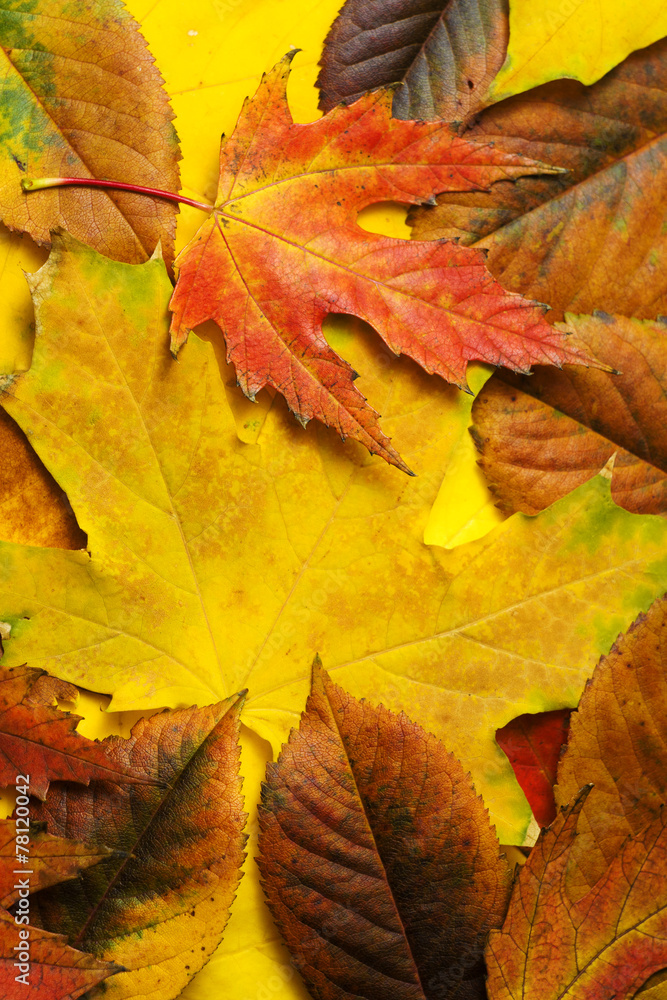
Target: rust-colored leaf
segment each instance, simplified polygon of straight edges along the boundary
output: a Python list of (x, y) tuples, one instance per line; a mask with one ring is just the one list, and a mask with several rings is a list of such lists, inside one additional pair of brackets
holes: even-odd
[(480, 464), (502, 511), (536, 514), (599, 472), (614, 454), (611, 488), (613, 500), (632, 513), (667, 514), (667, 327), (664, 323), (615, 318), (602, 313), (592, 317), (567, 315), (567, 325), (595, 357), (619, 369), (619, 374), (567, 366), (560, 372), (540, 367), (529, 377), (498, 373), (484, 387), (473, 405), (473, 436), (481, 455)]
[(458, 761), (439, 742), (406, 717), (356, 700), (332, 683), (316, 661), (312, 689), (299, 731), (293, 731), (276, 764), (269, 764), (260, 813), (260, 864), (270, 907), (311, 993), (320, 1000), (353, 995), (396, 1000), (403, 998), (484, 998), (482, 953), (488, 929), (501, 923), (507, 903), (508, 871), (484, 807)]
[(568, 889), (573, 897), (579, 896), (592, 886), (615, 857), (628, 834), (638, 832), (654, 819), (667, 796), (667, 760), (664, 753), (667, 740), (667, 597), (655, 602), (646, 614), (642, 614), (599, 663), (572, 718), (569, 740), (558, 769), (557, 802), (566, 803), (584, 783), (593, 782), (594, 788), (585, 804), (576, 841), (571, 852)]
[(509, 759), (518, 781), (527, 798), (537, 822), (543, 827), (547, 826), (556, 818), (556, 807), (553, 789), (556, 780), (557, 766), (562, 748), (567, 739), (571, 709), (559, 709), (552, 711), (518, 716), (496, 732), (496, 740)]
[(487, 109), (466, 136), (477, 140), (502, 141), (503, 148), (565, 168), (570, 172), (550, 177), (525, 177), (512, 184), (501, 182), (488, 191), (442, 194), (437, 208), (420, 209), (413, 214), (415, 238), (459, 237), (464, 243), (488, 250), (487, 267), (505, 287), (548, 303), (559, 320), (566, 311), (590, 313), (597, 309), (649, 319), (667, 311), (667, 235), (662, 226), (667, 198), (667, 40), (663, 40), (630, 57), (591, 88), (569, 80), (551, 83)]
[(26, 436), (7, 413), (0, 407), (0, 453), (2, 457), (2, 477), (0, 481), (0, 532), (4, 541), (69, 549), (82, 549), (86, 547), (87, 537), (78, 524), (66, 495), (37, 457)]
[(159, 240), (168, 261), (173, 257), (175, 206), (161, 199), (148, 199), (132, 193), (81, 188), (42, 191), (25, 195), (21, 188), (22, 178), (58, 176), (62, 173), (142, 184), (174, 191), (178, 190), (178, 150), (171, 112), (160, 76), (136, 23), (119, 0), (68, 0), (35, 0), (29, 3), (8, 0), (0, 18), (0, 79), (2, 83), (2, 106), (0, 110), (0, 216), (7, 227), (26, 232), (40, 243), (50, 243), (50, 232), (60, 226), (105, 255), (127, 262), (140, 262), (149, 258)]
[(117, 852), (66, 883), (42, 890), (32, 903), (45, 929), (65, 932), (71, 944), (126, 968), (107, 987), (106, 997), (177, 996), (219, 944), (240, 877), (244, 840), (242, 802), (239, 776), (238, 718), (243, 698), (236, 696), (215, 705), (164, 712), (136, 723), (128, 740), (112, 736), (103, 743), (118, 767), (140, 767), (153, 783), (118, 786), (109, 782), (95, 782), (87, 787), (65, 783), (52, 784), (45, 803), (34, 810), (35, 819), (46, 820), (49, 833), (97, 845), (106, 844)]
[[(76, 876), (79, 870), (96, 864), (111, 853), (110, 849), (102, 845), (95, 846), (52, 836), (34, 825), (30, 826), (29, 835), (24, 825), (18, 825), (15, 818), (0, 820), (0, 907), (8, 908), (20, 897), (16, 871), (30, 870), (30, 888), (32, 892)], [(29, 842), (26, 846), (16, 840), (16, 836), (29, 836)]]
[(577, 902), (571, 902), (565, 889), (566, 873), (581, 822), (587, 787), (570, 808), (559, 815), (550, 828), (544, 831), (519, 874), (502, 930), (492, 930), (486, 954), (489, 1000), (605, 1000), (632, 997), (648, 978), (667, 965), (667, 812), (663, 809), (651, 826), (635, 838), (626, 841), (598, 882)]
[(124, 782), (144, 782), (148, 780), (138, 768), (111, 759), (102, 743), (85, 738), (75, 731), (81, 717), (61, 710), (56, 706), (56, 698), (71, 700), (76, 698), (76, 688), (72, 685), (49, 676), (43, 671), (26, 667), (0, 668), (0, 785), (14, 785), (18, 775), (27, 776), (31, 794), (43, 800), (51, 780), (66, 780), (87, 783), (92, 780), (104, 778)]
[[(4, 1000), (75, 1000), (100, 982), (118, 971), (118, 966), (96, 959), (90, 955), (69, 947), (64, 936), (47, 932), (31, 925), (17, 925), (14, 918), (0, 908), (0, 994)], [(29, 948), (24, 951), (16, 946), (29, 940)], [(19, 937), (21, 930), (29, 932), (29, 938)], [(27, 961), (21, 962), (21, 955), (27, 955)]]
[(507, 0), (445, 0), (431, 5), (421, 0), (404, 0), (400, 3), (369, 3), (365, 0), (346, 0), (326, 39), (320, 64), (322, 68), (317, 83), (321, 92), (320, 107), (327, 112), (342, 101), (350, 103), (367, 91), (383, 86), (400, 83), (393, 100), (393, 116), (403, 119), (443, 119), (449, 122), (461, 122), (477, 112), (481, 106), (480, 101), (504, 61), (508, 35)]
[(176, 352), (194, 326), (213, 318), (226, 335), (228, 360), (234, 363), (239, 384), (251, 399), (266, 384), (280, 391), (302, 424), (315, 417), (408, 471), (377, 425), (377, 416), (353, 385), (354, 370), (328, 347), (322, 333), (321, 322), (328, 313), (352, 313), (372, 324), (392, 351), (409, 355), (426, 370), (464, 387), (467, 362), (478, 359), (524, 371), (534, 363), (587, 363), (586, 356), (543, 319), (542, 307), (504, 291), (487, 273), (483, 255), (452, 243), (421, 243), (392, 239), (363, 231), (356, 223), (358, 211), (387, 198), (413, 204), (429, 200), (439, 189), (480, 189), (499, 179), (547, 169), (486, 144), (480, 146), (456, 137), (441, 123), (391, 121), (390, 93), (379, 91), (307, 125), (293, 124), (285, 95), (291, 55), (264, 78), (255, 96), (245, 104), (233, 135), (222, 142), (220, 180), (215, 210), (177, 260), (178, 282), (172, 301), (172, 349)]

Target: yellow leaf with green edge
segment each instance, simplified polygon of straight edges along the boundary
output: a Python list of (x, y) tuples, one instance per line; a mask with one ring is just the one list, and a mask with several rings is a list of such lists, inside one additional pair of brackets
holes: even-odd
[(597, 81), (633, 51), (647, 46), (667, 35), (667, 7), (662, 0), (647, 0), (630, 11), (626, 0), (606, 0), (605, 4), (596, 0), (542, 0), (538, 5), (532, 0), (510, 0), (510, 32), (508, 49), (505, 62), (490, 87), (484, 103), (494, 103), (555, 79), (572, 78), (589, 85)]
[(112, 710), (204, 703), (249, 687), (244, 723), (279, 747), (305, 704), (312, 655), (319, 651), (332, 676), (353, 693), (407, 712), (446, 743), (470, 770), (503, 842), (521, 842), (531, 815), (507, 761), (494, 740), (494, 731), (518, 714), (574, 705), (598, 657), (667, 584), (667, 524), (662, 518), (632, 516), (612, 504), (606, 481), (598, 478), (535, 518), (515, 514), (484, 539), (450, 551), (424, 546), (423, 529), (454, 449), (468, 424), (471, 397), (390, 356), (374, 367), (368, 360), (384, 350), (370, 330), (329, 327), (332, 342), (359, 370), (377, 372), (362, 382), (417, 476), (411, 480), (323, 428), (302, 429), (276, 400), (267, 413), (254, 445), (239, 442), (227, 397), (235, 398), (228, 373), (221, 378), (211, 346), (195, 337), (178, 364), (168, 354), (165, 324), (170, 285), (159, 259), (137, 266), (117, 264), (66, 238), (32, 280), (39, 333), (31, 372), (17, 380), (5, 403), (69, 498), (88, 541), (88, 552), (33, 548), (7, 543), (0, 544), (0, 618), (13, 628), (4, 646), (7, 666), (27, 662), (87, 688), (113, 693)]

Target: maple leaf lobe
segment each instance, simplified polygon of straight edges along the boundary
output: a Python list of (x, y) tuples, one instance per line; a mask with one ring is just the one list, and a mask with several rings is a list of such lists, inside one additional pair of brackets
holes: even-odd
[(254, 97), (246, 101), (234, 132), (221, 143), (220, 179), (215, 211), (177, 259), (178, 282), (172, 300), (172, 349), (176, 352), (192, 328), (212, 318), (225, 333), (228, 361), (234, 363), (239, 384), (250, 398), (267, 384), (280, 391), (302, 422), (317, 418), (407, 471), (378, 425), (377, 416), (353, 384), (353, 369), (330, 348), (322, 334), (322, 321), (328, 313), (354, 314), (372, 325), (395, 354), (407, 354), (426, 370), (464, 387), (467, 362), (478, 359), (524, 371), (534, 363), (586, 362), (586, 356), (543, 320), (543, 307), (502, 289), (485, 268), (483, 254), (449, 242), (428, 243), (391, 239), (360, 229), (356, 215), (370, 204), (390, 200), (416, 205), (430, 201), (438, 191), (483, 189), (498, 180), (551, 171), (544, 164), (502, 151), (500, 145), (478, 144), (459, 138), (443, 123), (392, 120), (390, 94), (379, 90), (306, 125), (293, 123), (285, 97), (291, 54), (264, 77)]

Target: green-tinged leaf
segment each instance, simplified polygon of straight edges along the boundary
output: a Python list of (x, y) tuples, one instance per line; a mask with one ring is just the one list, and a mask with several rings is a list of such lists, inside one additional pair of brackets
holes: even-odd
[(136, 23), (119, 0), (6, 0), (0, 13), (0, 78), (3, 98), (0, 110), (0, 217), (9, 228), (26, 232), (40, 243), (50, 243), (50, 232), (60, 226), (116, 259), (138, 262), (148, 258), (159, 241), (168, 259), (173, 255), (175, 208), (169, 202), (116, 191), (107, 193), (84, 188), (44, 191), (26, 195), (21, 187), (21, 179), (59, 176), (94, 177), (177, 190), (179, 153), (169, 105), (159, 76)]

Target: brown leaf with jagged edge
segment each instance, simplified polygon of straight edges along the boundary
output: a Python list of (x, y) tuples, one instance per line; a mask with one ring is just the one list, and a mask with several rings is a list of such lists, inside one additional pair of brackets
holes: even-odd
[(565, 310), (589, 314), (598, 309), (650, 319), (667, 310), (667, 233), (663, 226), (667, 192), (667, 39), (632, 55), (591, 88), (569, 80), (551, 83), (486, 109), (465, 136), (490, 142), (502, 139), (503, 147), (567, 169), (567, 174), (496, 183), (490, 191), (440, 195), (436, 207), (412, 210), (414, 238), (460, 237), (460, 242), (488, 250), (487, 266), (503, 286), (550, 304), (558, 320)]
[[(102, 961), (68, 946), (63, 935), (50, 933), (32, 925), (17, 925), (14, 918), (0, 908), (0, 994), (4, 1000), (74, 1000), (108, 977), (119, 971), (119, 966)], [(29, 952), (16, 948), (26, 939), (20, 937), (20, 930), (29, 931)], [(26, 962), (21, 961), (22, 954), (26, 956)], [(24, 978), (17, 981), (17, 976)]]
[(25, 776), (32, 795), (43, 799), (52, 780), (64, 780), (87, 783), (92, 780), (106, 778), (119, 782), (144, 782), (148, 780), (140, 769), (114, 760), (108, 755), (104, 744), (85, 738), (75, 731), (81, 717), (57, 708), (56, 699), (75, 700), (78, 693), (73, 685), (47, 675), (44, 671), (23, 666), (8, 668), (0, 667), (0, 785), (15, 784), (18, 775)]
[(121, 191), (103, 191), (86, 188), (53, 189), (25, 195), (21, 187), (21, 178), (59, 176), (96, 177), (178, 191), (178, 142), (171, 121), (173, 116), (158, 72), (136, 23), (119, 0), (33, 0), (29, 4), (9, 0), (0, 17), (0, 79), (2, 83), (2, 105), (0, 109), (0, 216), (7, 227), (27, 233), (41, 243), (50, 244), (50, 232), (60, 226), (82, 241), (114, 259), (135, 263), (149, 259), (159, 240), (168, 263), (173, 257), (175, 209), (170, 202)]
[(400, 83), (393, 100), (393, 114), (395, 118), (432, 120), (439, 118), (452, 122), (464, 121), (481, 109), (481, 99), (504, 61), (508, 36), (508, 0), (441, 0), (431, 3), (420, 0), (403, 0), (399, 3), (346, 0), (325, 41), (317, 85), (321, 89), (320, 108), (326, 112), (342, 101), (350, 103), (369, 90)]
[[(30, 887), (33, 892), (59, 882), (75, 877), (81, 869), (96, 864), (111, 853), (111, 849), (101, 845), (92, 845), (52, 836), (34, 824), (27, 828), (23, 825), (18, 825), (15, 818), (0, 820), (0, 907), (9, 908), (19, 897), (16, 871), (25, 868), (30, 869)], [(25, 845), (17, 841), (16, 836), (29, 836), (29, 843)], [(19, 861), (19, 855), (27, 860)]]
[(80, 529), (66, 495), (36, 456), (25, 435), (4, 409), (0, 408), (0, 453), (2, 457), (2, 477), (0, 481), (0, 531), (3, 541), (69, 549), (85, 549), (88, 536)]
[(556, 799), (561, 804), (567, 802), (584, 783), (592, 782), (594, 787), (583, 809), (576, 842), (572, 848), (568, 877), (568, 889), (573, 898), (582, 895), (599, 878), (616, 855), (628, 833), (636, 834), (655, 818), (667, 797), (667, 760), (664, 753), (667, 740), (667, 597), (654, 602), (617, 641), (609, 654), (601, 659), (582, 697), (577, 711), (573, 712), (567, 748), (559, 763)]
[(473, 406), (472, 435), (481, 454), (480, 464), (503, 512), (538, 513), (599, 472), (614, 454), (610, 494), (616, 503), (635, 514), (667, 514), (667, 325), (663, 322), (640, 321), (599, 313), (594, 316), (566, 316), (566, 324), (595, 357), (621, 370), (617, 374), (566, 365), (560, 372), (538, 367), (530, 377), (498, 373), (484, 385)]
[(298, 732), (294, 729), (276, 764), (269, 764), (260, 807), (260, 866), (270, 906), (298, 968), (312, 995), (320, 1000), (354, 995), (390, 1000), (429, 998), (481, 998), (485, 997), (482, 955), (489, 928), (500, 925), (507, 905), (509, 873), (484, 806), (459, 762), (438, 741), (406, 717), (352, 698), (331, 681), (316, 660), (313, 670), (312, 690)]
[(489, 1000), (609, 1000), (613, 998), (631, 998), (652, 974), (667, 966), (667, 810), (663, 809), (651, 825), (638, 836), (626, 840), (596, 884), (574, 903), (566, 891), (567, 872), (583, 818), (590, 786), (586, 786), (569, 808), (558, 816), (550, 828), (544, 831), (519, 874), (502, 930), (492, 930), (486, 952)]
[(71, 945), (122, 965), (124, 970), (106, 985), (105, 998), (153, 996), (157, 1000), (169, 1000), (178, 995), (219, 944), (239, 881), (245, 837), (239, 774), (239, 715), (244, 695), (237, 695), (211, 706), (165, 711), (135, 724), (129, 739), (110, 737), (103, 744), (118, 767), (139, 766), (154, 783), (117, 786), (115, 782), (91, 782), (89, 787), (60, 782), (52, 784), (45, 802), (31, 811), (37, 820), (45, 820), (50, 834), (112, 847), (116, 852), (62, 885), (55, 885), (40, 892), (31, 904), (45, 930), (65, 932)]

